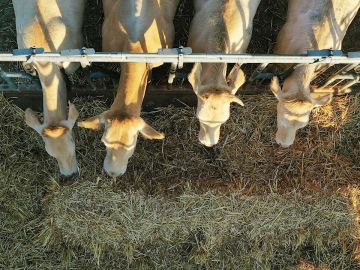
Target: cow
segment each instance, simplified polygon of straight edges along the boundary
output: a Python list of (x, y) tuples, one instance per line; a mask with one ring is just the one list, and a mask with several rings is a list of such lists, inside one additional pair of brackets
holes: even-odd
[[(148, 139), (163, 139), (165, 135), (154, 129), (140, 117), (141, 108), (147, 84), (149, 73), (151, 69), (163, 63), (121, 63), (121, 74), (116, 96), (109, 110), (78, 123), (80, 127), (98, 130), (103, 124), (105, 129), (102, 139), (107, 151), (104, 163), (104, 169), (108, 175), (114, 178), (122, 175), (126, 172), (129, 159), (133, 155), (139, 134)], [(103, 0), (104, 16), (104, 22), (102, 28), (102, 42), (103, 52), (120, 51), (142, 53), (155, 53), (161, 48), (167, 48), (172, 46), (175, 33), (173, 22), (179, 0)]]
[[(327, 49), (340, 50), (347, 30), (354, 18), (360, 6), (360, 0), (289, 0), (288, 6), (287, 21), (279, 33), (274, 51), (277, 54), (303, 54), (310, 50), (318, 50)], [(311, 86), (311, 82), (315, 77), (321, 65), (307, 64), (297, 66), (291, 74), (285, 80), (281, 88), (277, 77), (273, 77), (270, 87), (274, 94), (278, 98), (277, 111), (277, 125), (276, 142), (283, 147), (288, 147), (292, 145), (295, 139), (297, 130), (307, 126), (311, 112), (314, 108), (325, 105), (331, 102), (332, 98), (332, 93), (331, 89), (322, 89)], [(290, 65), (282, 65), (280, 69), (289, 70)]]
[[(253, 20), (259, 4), (261, 0), (194, 0), (194, 4), (195, 14), (191, 24), (188, 43), (188, 46), (192, 48), (194, 53), (242, 53), (246, 52), (248, 46), (252, 35)], [(199, 142), (208, 147), (211, 147), (218, 143), (220, 135), (220, 127), (230, 118), (230, 104), (235, 103), (239, 105), (244, 106), (243, 102), (235, 95), (238, 90), (245, 82), (245, 76), (239, 65), (235, 65), (227, 77), (227, 64), (223, 63), (195, 63), (188, 79), (197, 97), (197, 117), (200, 122)]]
[[(75, 149), (75, 145), (72, 133), (72, 129), (78, 117), (78, 112), (73, 104), (69, 103), (69, 108), (67, 113), (67, 96), (66, 81), (64, 75), (64, 71), (69, 74), (75, 71), (79, 66), (79, 64), (73, 63), (62, 63), (32, 62), (31, 64), (25, 63), (24, 68), (31, 72), (36, 71), (40, 80), (43, 92), (43, 122), (41, 123), (35, 112), (30, 109), (25, 110), (25, 120), (26, 124), (35, 130), (42, 138), (45, 144), (45, 148), (48, 154), (57, 160), (61, 175), (72, 176), (76, 174), (79, 170), (76, 157)], [(83, 16), (85, 5), (85, 0), (12, 0), (16, 19), (17, 44), (19, 49), (34, 47), (43, 48), (48, 52), (82, 47), (82, 28)]]

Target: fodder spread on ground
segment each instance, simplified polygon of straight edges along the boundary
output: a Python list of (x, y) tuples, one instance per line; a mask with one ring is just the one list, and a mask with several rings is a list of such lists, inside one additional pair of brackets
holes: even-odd
[[(213, 151), (197, 144), (198, 125), (192, 108), (164, 108), (144, 114), (144, 118), (168, 136), (163, 142), (140, 141), (127, 173), (116, 184), (101, 171), (105, 150), (100, 141), (101, 134), (80, 129), (75, 130), (81, 174), (75, 183), (69, 186), (60, 186), (55, 161), (47, 157), (39, 137), (23, 124), (23, 112), (2, 99), (0, 106), (1, 139), (0, 192), (1, 229), (0, 234), (0, 264), (7, 268), (48, 269), (60, 269), (65, 265), (77, 269), (100, 267), (110, 269), (122, 267), (175, 269), (202, 266), (211, 268), (244, 266), (242, 268), (284, 269), (302, 267), (328, 267), (332, 269), (353, 269), (357, 266), (358, 242), (359, 158), (360, 116), (358, 96), (337, 98), (332, 104), (316, 111), (310, 125), (300, 133), (294, 146), (288, 149), (279, 148), (273, 140), (275, 129), (275, 101), (273, 97), (245, 97), (246, 107), (234, 110), (231, 119), (225, 126), (221, 143)], [(83, 118), (103, 110), (105, 105), (101, 101), (78, 100), (76, 104)]]
[[(221, 143), (213, 149), (208, 149), (197, 143), (198, 122), (192, 108), (160, 108), (142, 116), (157, 129), (166, 133), (166, 140), (159, 142), (140, 140), (126, 174), (115, 183), (102, 172), (105, 150), (100, 140), (102, 134), (76, 128), (77, 154), (82, 173), (71, 186), (62, 186), (56, 163), (45, 152), (40, 137), (24, 124), (23, 112), (0, 97), (0, 269), (110, 269), (192, 269), (196, 268), (269, 269), (359, 269), (359, 237), (360, 125), (359, 96), (337, 98), (331, 105), (316, 110), (308, 127), (301, 130), (294, 145), (288, 149), (279, 148), (274, 141), (276, 126), (275, 97), (265, 95), (260, 97), (244, 96), (245, 108), (233, 108), (231, 119), (223, 126)], [(285, 21), (287, 1), (262, 0), (254, 22), (254, 34), (248, 51), (252, 53), (271, 53), (278, 32)], [(88, 1), (84, 25), (85, 46), (101, 51), (101, 1)], [(16, 47), (14, 16), (10, 0), (0, 0), (0, 51), (10, 51)], [(185, 45), (192, 13), (191, 0), (183, 0), (180, 5), (176, 19), (176, 46)], [(97, 100), (76, 100), (82, 119), (103, 112), (106, 104)], [(345, 51), (359, 50), (359, 16), (351, 26), (343, 46)], [(2, 69), (19, 70), (19, 64), (1, 64)], [(78, 75), (73, 75), (73, 83), (82, 84), (84, 79)]]

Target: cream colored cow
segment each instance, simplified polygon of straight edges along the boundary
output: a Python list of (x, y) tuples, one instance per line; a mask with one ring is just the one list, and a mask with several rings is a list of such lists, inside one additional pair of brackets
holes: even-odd
[[(78, 112), (73, 104), (69, 103), (69, 110), (67, 114), (67, 101), (66, 84), (60, 68), (64, 68), (67, 73), (71, 73), (77, 69), (79, 65), (66, 63), (58, 64), (41, 62), (37, 63), (32, 63), (31, 66), (25, 65), (26, 69), (35, 69), (39, 76), (43, 91), (43, 103), (44, 119), (42, 124), (36, 115), (32, 110), (28, 109), (25, 112), (26, 123), (40, 134), (45, 144), (46, 152), (57, 159), (61, 174), (66, 176), (70, 176), (78, 172), (78, 167), (75, 152), (75, 145), (72, 134), (72, 129), (78, 116)], [(13, 4), (16, 18), (16, 25), (18, 48), (42, 47), (47, 51), (54, 51), (73, 48), (82, 48), (82, 35), (81, 33), (85, 0), (13, 0)]]
[[(104, 169), (110, 176), (115, 177), (124, 174), (127, 168), (129, 158), (133, 155), (139, 132), (147, 139), (163, 139), (164, 135), (156, 131), (140, 117), (141, 108), (146, 88), (149, 71), (154, 67), (159, 66), (163, 63), (150, 64), (142, 63), (122, 63), (120, 80), (116, 97), (110, 109), (102, 114), (79, 123), (82, 128), (99, 129), (102, 124), (106, 127), (102, 139), (108, 151), (104, 163)], [(172, 46), (174, 35), (173, 20), (179, 0), (103, 0), (105, 18), (102, 30), (104, 51), (122, 51), (144, 53), (156, 52), (161, 48), (167, 48)]]
[[(289, 0), (289, 4), (286, 24), (284, 26), (278, 36), (275, 53), (282, 54), (302, 54), (309, 50), (334, 49), (341, 49), (343, 39), (349, 26), (357, 13), (360, 6), (360, 0)], [(299, 67), (285, 80), (282, 89), (277, 78), (274, 78), (271, 84), (271, 88), (275, 95), (279, 100), (277, 108), (277, 128), (276, 139), (277, 143), (286, 148), (294, 143), (297, 130), (306, 126), (309, 121), (310, 114), (313, 108), (324, 105), (330, 102), (332, 98), (332, 93), (321, 94), (318, 88), (311, 91), (311, 82), (316, 74), (316, 71), (319, 66), (313, 65), (303, 65)], [(283, 65), (284, 70), (289, 69), (289, 65)]]
[[(192, 48), (194, 53), (242, 53), (246, 52), (252, 34), (253, 20), (260, 0), (229, 0), (225, 1), (213, 0), (194, 0), (195, 11), (195, 15), (191, 25), (188, 46)], [(218, 143), (220, 134), (220, 126), (227, 121), (230, 115), (230, 103), (236, 103), (243, 106), (243, 102), (235, 95), (239, 88), (245, 81), (245, 75), (237, 64), (226, 78), (227, 65), (220, 63), (196, 63), (191, 73), (188, 78), (198, 98), (197, 115), (200, 122), (200, 128), (199, 139), (201, 143), (209, 147)]]

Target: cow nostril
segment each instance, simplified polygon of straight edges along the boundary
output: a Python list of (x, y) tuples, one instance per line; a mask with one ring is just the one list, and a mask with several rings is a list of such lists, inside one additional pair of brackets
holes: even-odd
[(114, 171), (107, 170), (106, 168), (104, 169), (107, 175), (108, 174), (111, 178), (116, 179), (118, 177), (122, 176), (125, 172), (125, 170), (117, 171), (116, 172)]
[(291, 146), (291, 144), (283, 142), (283, 141), (277, 139), (276, 141), (278, 145), (279, 145), (284, 148), (287, 148)]
[(79, 170), (76, 171), (76, 172), (70, 175), (62, 175), (60, 178), (60, 184), (63, 185), (70, 185), (74, 183), (76, 179), (79, 174)]
[(205, 146), (212, 149), (215, 145), (216, 144), (210, 143), (203, 143)]
[(200, 143), (205, 146), (209, 148), (211, 148), (215, 146), (215, 143), (211, 143), (210, 141), (204, 140), (201, 138), (199, 138)]

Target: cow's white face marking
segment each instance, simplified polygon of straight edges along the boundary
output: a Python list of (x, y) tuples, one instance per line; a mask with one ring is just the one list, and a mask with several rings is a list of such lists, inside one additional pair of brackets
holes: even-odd
[(230, 115), (230, 103), (236, 103), (242, 106), (244, 106), (243, 102), (237, 97), (226, 90), (208, 90), (198, 94), (197, 118), (199, 119), (200, 123), (199, 141), (204, 145), (208, 147), (212, 147), (218, 143), (220, 135), (220, 131), (221, 125), (225, 123), (229, 119)]
[(68, 119), (61, 121), (58, 123), (49, 125), (45, 123), (41, 124), (37, 116), (30, 108), (25, 111), (25, 118), (26, 124), (32, 128), (40, 134), (45, 144), (46, 152), (57, 160), (61, 174), (65, 176), (71, 176), (77, 173), (79, 169), (76, 158), (75, 148), (75, 144), (73, 139), (72, 130), (78, 116), (78, 112), (73, 104), (69, 103), (69, 108)]
[(150, 126), (140, 117), (132, 117), (115, 112), (109, 111), (86, 120), (79, 123), (80, 128), (81, 127), (97, 130), (101, 127), (102, 123), (106, 127), (102, 139), (102, 141), (106, 147), (107, 153), (104, 162), (104, 169), (108, 175), (115, 178), (124, 174), (127, 169), (128, 162), (135, 150), (138, 134), (140, 133), (147, 139), (164, 139), (164, 134), (156, 131)]
[(293, 144), (295, 139), (297, 130), (298, 130), (308, 125), (311, 112), (314, 108), (325, 105), (331, 101), (332, 97), (332, 93), (311, 93), (305, 97), (300, 90), (297, 96), (289, 98), (282, 91), (278, 80), (275, 76), (271, 83), (271, 89), (278, 100), (277, 111), (277, 123), (276, 142), (283, 147), (288, 147)]
[[(221, 125), (225, 123), (230, 117), (230, 104), (233, 103), (244, 106), (243, 102), (235, 95), (239, 88), (245, 81), (245, 75), (239, 66), (234, 66), (227, 78), (223, 77), (222, 82), (214, 85), (203, 85), (201, 77), (208, 77), (212, 74), (202, 74), (202, 67), (200, 63), (195, 63), (193, 69), (188, 78), (197, 97), (198, 102), (197, 107), (197, 117), (200, 122), (199, 142), (208, 147), (212, 147), (218, 143), (220, 135), (220, 131)], [(222, 73), (224, 77), (226, 72)], [(226, 71), (226, 65), (224, 67)]]

